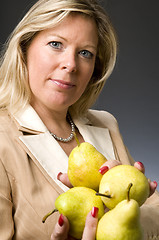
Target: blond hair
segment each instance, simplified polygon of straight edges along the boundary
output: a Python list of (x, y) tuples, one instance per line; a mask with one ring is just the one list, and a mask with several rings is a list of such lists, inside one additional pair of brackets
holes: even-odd
[(84, 92), (78, 101), (70, 107), (70, 111), (71, 111), (78, 115), (82, 115), (94, 104), (104, 85), (111, 73), (114, 67), (116, 59), (116, 51), (117, 47), (116, 40), (116, 35), (107, 15), (101, 6), (97, 2), (96, 0), (39, 0), (32, 7), (17, 26), (11, 35), (7, 44), (5, 53), (1, 59), (0, 74), (0, 108), (12, 110), (12, 112), (18, 111), (26, 106), (30, 102), (31, 92), (28, 81), (28, 73), (26, 65), (26, 57), (27, 49), (32, 40), (37, 33), (45, 29), (53, 27), (59, 23), (72, 12), (81, 13), (86, 15), (94, 19), (97, 25), (99, 41), (97, 56), (93, 75)]

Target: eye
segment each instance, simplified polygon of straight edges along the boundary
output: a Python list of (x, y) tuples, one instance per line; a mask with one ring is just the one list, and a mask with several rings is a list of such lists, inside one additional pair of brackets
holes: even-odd
[(61, 49), (62, 47), (62, 43), (57, 41), (51, 41), (53, 42), (49, 42), (49, 44), (52, 48), (57, 49)]
[(94, 54), (87, 50), (82, 50), (81, 52), (80, 50), (80, 55), (81, 55), (85, 58), (91, 59), (92, 57), (93, 59)]

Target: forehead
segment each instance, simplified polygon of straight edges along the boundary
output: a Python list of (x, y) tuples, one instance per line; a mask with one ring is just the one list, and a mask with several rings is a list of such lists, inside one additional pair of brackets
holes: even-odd
[(47, 29), (41, 31), (38, 35), (48, 36), (57, 35), (61, 36), (62, 37), (66, 37), (69, 39), (79, 40), (80, 42), (80, 38), (82, 40), (91, 41), (95, 43), (93, 44), (97, 44), (98, 40), (98, 32), (96, 23), (94, 19), (86, 15), (87, 14), (72, 13), (66, 17), (60, 22), (54, 26), (51, 27)]

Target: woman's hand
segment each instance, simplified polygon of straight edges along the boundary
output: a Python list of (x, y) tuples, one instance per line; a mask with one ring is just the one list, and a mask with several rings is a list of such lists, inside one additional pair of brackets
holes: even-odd
[(65, 216), (61, 214), (56, 225), (55, 226), (54, 230), (51, 236), (51, 240), (67, 240), (68, 238), (69, 224), (68, 220)]
[[(150, 189), (150, 193), (149, 197), (154, 193), (157, 187), (157, 182), (155, 181), (149, 181)], [(141, 172), (145, 173), (145, 168), (143, 164), (144, 163), (139, 162), (135, 162), (134, 165), (134, 166), (140, 170)]]
[(73, 187), (69, 180), (68, 175), (69, 174), (65, 173), (59, 172), (57, 176), (57, 179), (63, 183), (65, 185), (70, 188), (72, 188)]
[[(98, 220), (98, 208), (93, 208), (91, 212), (89, 212), (87, 216), (84, 230), (82, 238), (82, 240), (95, 240), (96, 231)], [(68, 237), (69, 228), (69, 224), (68, 220), (65, 216), (61, 215), (60, 216), (58, 222), (55, 226), (55, 228), (51, 236), (51, 240), (72, 240), (75, 239), (69, 236)]]

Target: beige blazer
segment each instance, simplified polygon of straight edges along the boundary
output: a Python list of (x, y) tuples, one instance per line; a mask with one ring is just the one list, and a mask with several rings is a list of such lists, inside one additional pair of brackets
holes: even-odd
[[(67, 162), (68, 158), (55, 139), (50, 134), (46, 127), (33, 109), (29, 105), (28, 108), (19, 115), (13, 115), (6, 112), (0, 113), (0, 203), (0, 240), (7, 240), (11, 239), (18, 240), (50, 240), (50, 236), (58, 217), (58, 213), (53, 214), (43, 225), (42, 220), (44, 215), (54, 208), (54, 202), (58, 195), (67, 189), (62, 183), (57, 180), (57, 176), (58, 172), (67, 172)], [(90, 110), (86, 118), (80, 119), (73, 119), (75, 123), (82, 135), (85, 141), (92, 143), (97, 149), (105, 155), (107, 159), (116, 159), (120, 160), (122, 164), (133, 164), (133, 161), (124, 145), (119, 131), (117, 122), (112, 115), (106, 112)], [(141, 219), (145, 234), (144, 240), (159, 239), (159, 195), (157, 191), (141, 208)]]

